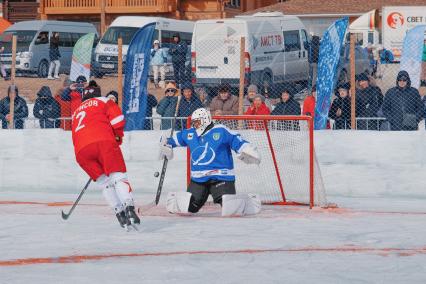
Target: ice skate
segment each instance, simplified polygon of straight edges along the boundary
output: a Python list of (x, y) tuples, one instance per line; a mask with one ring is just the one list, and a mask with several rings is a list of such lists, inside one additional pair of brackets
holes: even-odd
[(135, 211), (135, 207), (133, 206), (128, 206), (126, 209), (126, 213), (127, 223), (128, 225), (133, 227), (136, 230), (140, 229), (138, 227), (140, 224), (140, 219), (137, 215)]

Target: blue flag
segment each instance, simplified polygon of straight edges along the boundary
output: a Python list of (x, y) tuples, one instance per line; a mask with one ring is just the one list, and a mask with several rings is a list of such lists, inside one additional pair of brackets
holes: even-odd
[(408, 72), (411, 82), (411, 86), (417, 89), (420, 87), (420, 80), (423, 50), (424, 45), (426, 25), (421, 25), (413, 28), (408, 31), (404, 39), (401, 59), (400, 70), (404, 70)]
[(317, 95), (317, 100), (315, 110), (315, 121), (314, 123), (315, 129), (325, 129), (328, 117), (328, 114), (331, 103), (331, 99), (335, 86), (337, 69), (340, 57), (340, 51), (343, 45), (345, 35), (348, 25), (348, 18), (346, 17), (337, 21), (327, 29), (320, 43), (318, 68), (316, 85)]
[(132, 39), (127, 52), (126, 61), (125, 78), (123, 90), (123, 113), (126, 120), (125, 131), (138, 130), (142, 130), (144, 126), (146, 114), (148, 93), (147, 90), (147, 84), (150, 65), (150, 52), (156, 23), (151, 23), (139, 29)]

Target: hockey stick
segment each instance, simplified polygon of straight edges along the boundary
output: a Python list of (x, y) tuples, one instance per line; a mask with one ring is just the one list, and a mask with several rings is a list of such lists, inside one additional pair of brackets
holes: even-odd
[[(168, 161), (167, 157), (164, 157), (163, 164), (160, 176), (160, 178), (157, 190), (155, 201), (155, 205), (158, 205), (159, 202), (162, 189), (166, 171), (167, 167)], [(173, 136), (174, 130), (176, 123), (176, 119), (178, 112), (179, 104), (180, 106), (181, 94), (180, 96), (179, 94), (178, 99), (176, 106), (175, 113), (173, 118), (171, 132), (169, 137), (171, 138)]]
[(85, 186), (81, 192), (71, 208), (67, 214), (62, 210), (62, 218), (65, 220), (67, 220), (77, 205), (84, 193), (88, 187), (92, 180), (90, 177), (89, 179)]

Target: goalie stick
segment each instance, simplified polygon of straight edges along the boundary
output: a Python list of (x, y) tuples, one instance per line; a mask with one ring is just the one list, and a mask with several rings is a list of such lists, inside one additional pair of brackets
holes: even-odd
[[(164, 157), (163, 162), (162, 170), (161, 170), (159, 182), (156, 195), (155, 201), (155, 205), (158, 205), (160, 198), (164, 180), (167, 167), (168, 161), (167, 157)], [(178, 112), (179, 104), (180, 106), (181, 95), (179, 95), (178, 98), (172, 123), (172, 125), (171, 132), (169, 137), (171, 138), (173, 136), (174, 130), (176, 123), (176, 119)]]
[(89, 179), (85, 186), (79, 195), (71, 208), (68, 213), (64, 213), (63, 209), (62, 212), (62, 219), (67, 220), (72, 213), (75, 208), (80, 200), (84, 193), (88, 187), (92, 180), (90, 177)]

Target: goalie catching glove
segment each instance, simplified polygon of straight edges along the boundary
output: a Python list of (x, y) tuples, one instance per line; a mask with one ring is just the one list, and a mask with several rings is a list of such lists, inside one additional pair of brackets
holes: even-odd
[(237, 156), (237, 158), (243, 161), (244, 163), (249, 164), (255, 164), (259, 165), (261, 161), (261, 158), (259, 153), (256, 148), (256, 147), (251, 146), (249, 143), (246, 143), (242, 145)]
[(160, 139), (159, 159), (160, 160), (164, 160), (162, 159), (166, 158), (169, 160), (173, 159), (173, 149), (171, 145), (167, 144), (167, 137), (164, 135), (162, 135)]

